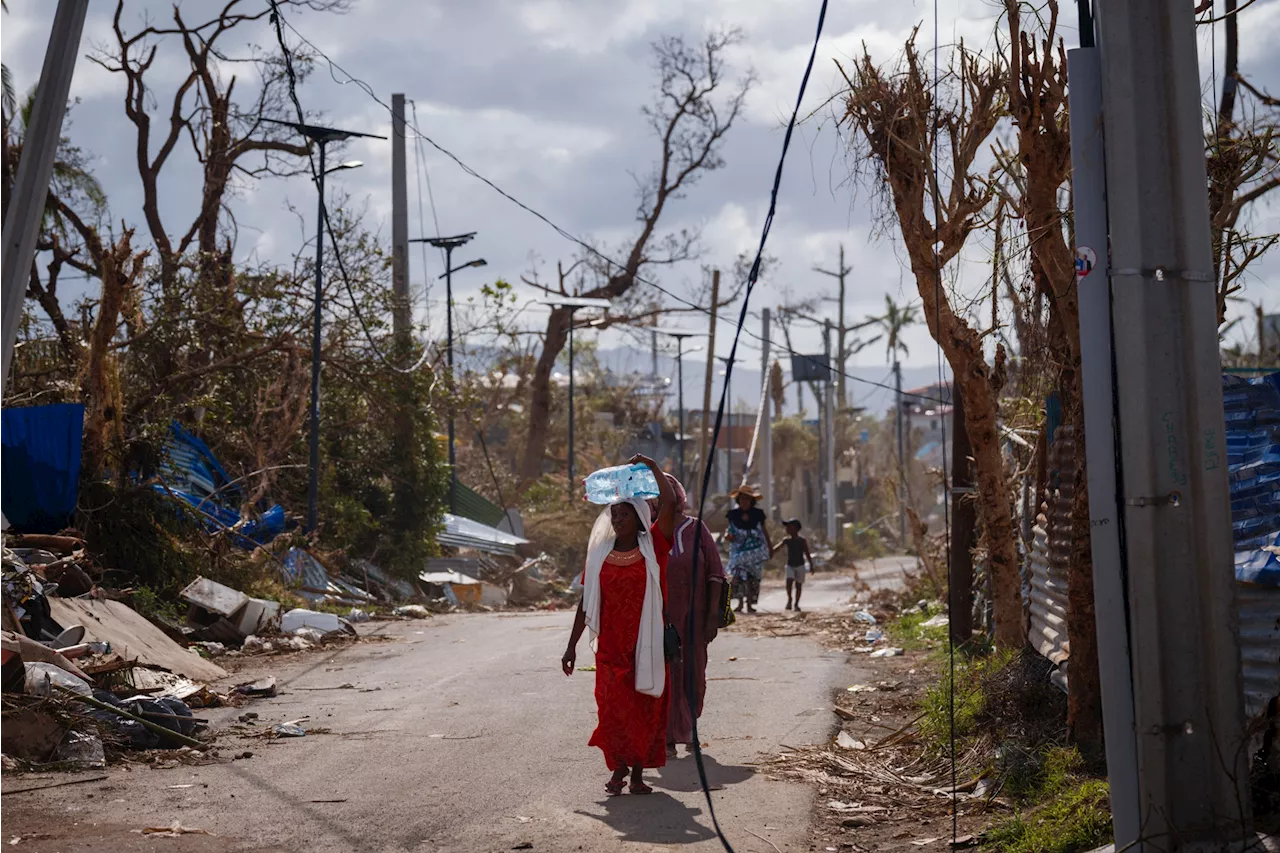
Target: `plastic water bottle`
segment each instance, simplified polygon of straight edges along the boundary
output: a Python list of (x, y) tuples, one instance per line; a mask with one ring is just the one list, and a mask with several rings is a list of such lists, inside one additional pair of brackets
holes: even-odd
[(590, 474), (585, 480), (585, 499), (593, 504), (607, 505), (631, 498), (655, 498), (660, 494), (656, 478), (651, 470), (645, 465), (635, 464), (600, 469)]

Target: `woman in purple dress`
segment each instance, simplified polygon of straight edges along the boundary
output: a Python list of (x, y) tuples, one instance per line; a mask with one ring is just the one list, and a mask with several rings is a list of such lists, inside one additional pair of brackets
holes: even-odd
[[(675, 492), (676, 522), (667, 571), (667, 602), (668, 618), (680, 634), (683, 660), (672, 665), (668, 694), (670, 701), (667, 732), (667, 751), (674, 758), (677, 744), (692, 745), (693, 738), (686, 667), (692, 666), (695, 712), (700, 718), (705, 695), (708, 645), (716, 636), (721, 624), (724, 585), (727, 581), (718, 548), (710, 531), (694, 517), (689, 516), (686, 491), (676, 479), (667, 474)], [(699, 536), (697, 585), (693, 584), (693, 549), (695, 536)], [(691, 608), (695, 615), (693, 634), (689, 634), (689, 616)]]

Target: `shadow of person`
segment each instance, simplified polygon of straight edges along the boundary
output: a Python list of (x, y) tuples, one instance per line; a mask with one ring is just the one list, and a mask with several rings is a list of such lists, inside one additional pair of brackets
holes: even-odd
[[(657, 778), (652, 783), (655, 787), (670, 791), (683, 792), (695, 792), (701, 789), (695, 757), (691, 754), (678, 760), (670, 761), (657, 771)], [(714, 757), (703, 753), (703, 762), (709, 786), (714, 790), (743, 782), (755, 774), (755, 770), (750, 767), (720, 764)]]
[(607, 798), (601, 805), (603, 813), (578, 810), (577, 814), (603, 822), (617, 833), (620, 841), (670, 845), (695, 843), (716, 837), (713, 829), (700, 823), (698, 818), (702, 813), (701, 809), (687, 806), (668, 794), (658, 792), (645, 796), (627, 795)]

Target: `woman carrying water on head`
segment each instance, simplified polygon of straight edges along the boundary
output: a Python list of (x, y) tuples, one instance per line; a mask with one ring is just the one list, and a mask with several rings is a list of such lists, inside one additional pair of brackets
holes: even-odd
[[(672, 667), (669, 689), (669, 714), (667, 730), (667, 757), (676, 757), (676, 744), (693, 745), (693, 718), (701, 716), (704, 702), (709, 643), (716, 638), (723, 616), (723, 589), (727, 581), (718, 548), (710, 531), (695, 517), (688, 515), (686, 490), (673, 476), (667, 474), (675, 494), (675, 530), (667, 573), (667, 615), (680, 636), (683, 661)], [(694, 540), (699, 540), (695, 583)], [(692, 715), (690, 707), (690, 685), (694, 700)], [(690, 634), (689, 625), (691, 610), (693, 617), (693, 630)], [(685, 683), (691, 674), (692, 685)]]
[(655, 475), (659, 490), (657, 518), (651, 522), (650, 505), (642, 498), (632, 498), (610, 505), (600, 515), (592, 530), (582, 579), (583, 593), (561, 667), (568, 677), (575, 671), (577, 643), (588, 626), (597, 642), (595, 693), (599, 723), (588, 744), (601, 748), (612, 777), (605, 787), (609, 795), (621, 795), (629, 774), (632, 794), (653, 793), (643, 781), (643, 770), (666, 765), (665, 737), (667, 725), (667, 671), (664, 653), (664, 600), (665, 576), (675, 519), (675, 494), (670, 482), (653, 460), (637, 454), (630, 464), (645, 464)]
[(766, 524), (766, 513), (756, 505), (762, 495), (751, 486), (743, 485), (730, 494), (737, 504), (728, 513), (729, 526), (725, 535), (730, 544), (728, 569), (733, 582), (733, 595), (738, 599), (737, 612), (742, 612), (745, 601), (747, 612), (754, 613), (759, 594), (764, 568), (773, 550)]

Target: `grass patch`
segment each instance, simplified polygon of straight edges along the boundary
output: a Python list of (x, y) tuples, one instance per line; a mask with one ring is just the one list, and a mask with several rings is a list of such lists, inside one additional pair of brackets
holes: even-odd
[(904, 610), (896, 619), (886, 625), (886, 631), (893, 643), (907, 651), (929, 651), (943, 648), (947, 645), (949, 628), (945, 626), (927, 626), (923, 625), (935, 614), (922, 612), (919, 608), (914, 606)]
[[(967, 658), (957, 653), (955, 671), (954, 732), (958, 750), (962, 751), (978, 733), (990, 704), (987, 687), (993, 675), (1007, 667), (1017, 654), (1007, 652), (997, 652), (987, 656)], [(933, 745), (940, 753), (949, 751), (952, 732), (952, 679), (943, 673), (937, 683), (927, 689), (922, 701), (923, 716), (919, 723), (919, 729), (926, 742)]]
[(1107, 781), (1086, 776), (1079, 754), (1073, 749), (1058, 747), (1042, 751), (1039, 772), (1030, 777), (1008, 779), (1010, 783), (1023, 782), (1024, 790), (1010, 792), (1024, 801), (1037, 803), (994, 825), (983, 836), (983, 849), (1008, 853), (1077, 853), (1094, 849), (1108, 842), (1113, 837)]

